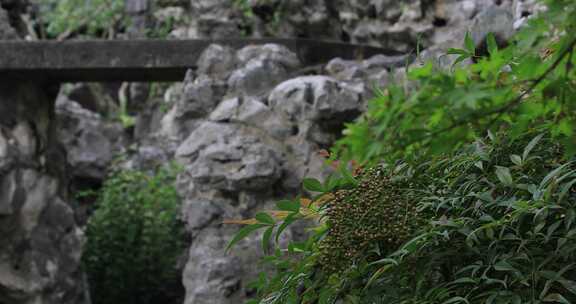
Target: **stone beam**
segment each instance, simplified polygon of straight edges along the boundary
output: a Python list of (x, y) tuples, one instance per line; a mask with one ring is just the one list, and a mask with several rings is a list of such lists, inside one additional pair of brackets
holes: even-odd
[(239, 48), (249, 45), (272, 43), (284, 45), (296, 53), (306, 65), (320, 64), (333, 58), (358, 59), (378, 54), (396, 55), (384, 49), (336, 42), (327, 42), (303, 39), (223, 39), (219, 40), (77, 40), (59, 42), (55, 41), (0, 41), (0, 81), (20, 80), (54, 82), (111, 81), (180, 81), (184, 79), (186, 70), (194, 68), (200, 55), (205, 48), (213, 43)]

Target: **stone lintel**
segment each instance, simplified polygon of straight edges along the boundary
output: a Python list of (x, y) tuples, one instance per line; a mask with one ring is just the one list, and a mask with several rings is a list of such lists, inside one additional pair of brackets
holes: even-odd
[(52, 41), (0, 41), (0, 81), (13, 81), (26, 80), (50, 82), (118, 81), (183, 81), (187, 69), (194, 69), (197, 61), (204, 49), (212, 43), (227, 45), (237, 49), (250, 45), (257, 45), (272, 43), (284, 45), (296, 53), (305, 65), (313, 65), (323, 63), (337, 57), (348, 59), (361, 59), (377, 54), (398, 55), (384, 49), (337, 42), (329, 42), (305, 39), (281, 39), (269, 38), (271, 39), (167, 40), (86, 40)]

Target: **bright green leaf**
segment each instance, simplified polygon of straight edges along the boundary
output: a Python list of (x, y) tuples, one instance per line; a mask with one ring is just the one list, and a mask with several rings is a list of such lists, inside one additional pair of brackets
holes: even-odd
[(324, 188), (321, 182), (316, 179), (310, 178), (305, 178), (303, 181), (304, 190), (305, 188), (307, 191), (316, 192), (324, 192)]
[(226, 252), (230, 252), (228, 251), (237, 243), (245, 238), (253, 232), (261, 228), (266, 227), (269, 225), (259, 224), (253, 224), (255, 225), (251, 225), (243, 227), (242, 229), (238, 231), (234, 237), (229, 243), (226, 248)]
[(513, 178), (511, 174), (510, 169), (506, 167), (496, 166), (496, 174), (501, 183), (507, 186), (510, 186), (514, 184)]

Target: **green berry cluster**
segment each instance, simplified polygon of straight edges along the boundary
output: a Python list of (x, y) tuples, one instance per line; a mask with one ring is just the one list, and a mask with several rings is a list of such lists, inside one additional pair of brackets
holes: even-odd
[(334, 199), (327, 203), (328, 233), (319, 245), (319, 265), (326, 271), (330, 273), (342, 272), (360, 258), (365, 257), (365, 253), (375, 244), (388, 252), (396, 249), (410, 238), (415, 230), (423, 224), (422, 217), (416, 207), (416, 200), (409, 190), (411, 186), (407, 181), (393, 179), (391, 173), (381, 167), (367, 169), (359, 175), (359, 185), (353, 189), (347, 190), (340, 190), (334, 193)]

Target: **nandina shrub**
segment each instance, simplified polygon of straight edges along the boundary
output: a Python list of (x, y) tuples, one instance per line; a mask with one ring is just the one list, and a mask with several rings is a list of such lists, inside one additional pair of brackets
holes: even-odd
[(351, 183), (306, 181), (305, 188), (321, 194), (313, 198), (278, 202), (279, 212), (259, 213), (238, 235), (260, 228), (266, 228), (265, 239), (282, 231), (296, 219), (314, 218), (320, 221), (307, 242), (293, 242), (283, 250), (278, 249), (264, 260), (277, 268), (277, 272), (268, 278), (263, 274), (255, 284), (259, 297), (250, 303), (340, 303), (472, 303), (573, 303), (576, 299), (576, 166), (575, 159), (565, 159), (564, 147), (549, 137), (531, 132), (513, 139), (507, 133), (477, 141), (453, 153), (431, 159), (425, 158), (413, 162), (365, 169)]
[(474, 143), (457, 152), (421, 164), (415, 177), (425, 186), (409, 190), (420, 194), (419, 209), (432, 215), (431, 220), (393, 253), (386, 255), (366, 269), (362, 292), (352, 291), (358, 299), (377, 299), (386, 303), (478, 303), (573, 303), (576, 299), (575, 276), (576, 250), (575, 227), (576, 213), (576, 166), (573, 159), (565, 159), (562, 145), (541, 135), (527, 134), (514, 140), (507, 136), (495, 137)]
[(415, 186), (408, 180), (395, 177), (390, 171), (380, 167), (376, 167), (365, 170), (357, 176), (359, 183), (352, 189), (344, 189), (335, 191), (333, 198), (326, 203), (326, 215), (328, 231), (326, 237), (321, 240), (319, 244), (320, 255), (318, 261), (324, 271), (337, 273), (350, 268), (356, 258), (366, 256), (365, 252), (377, 244), (384, 250), (394, 250), (409, 239), (417, 229), (426, 223), (424, 215), (417, 208), (417, 197), (404, 189)]
[(178, 262), (185, 249), (183, 225), (179, 220), (180, 199), (174, 186), (175, 175), (171, 171), (163, 170), (152, 176), (145, 173), (136, 171), (123, 171), (115, 174), (107, 180), (98, 194), (97, 206), (87, 225), (87, 241), (83, 258), (83, 264), (88, 277), (93, 304), (118, 304), (176, 303), (182, 300), (183, 290)]

